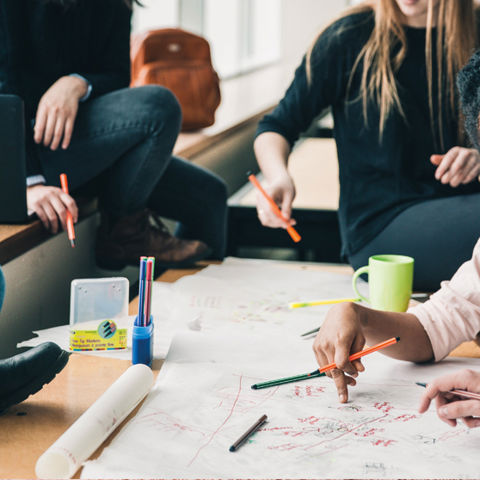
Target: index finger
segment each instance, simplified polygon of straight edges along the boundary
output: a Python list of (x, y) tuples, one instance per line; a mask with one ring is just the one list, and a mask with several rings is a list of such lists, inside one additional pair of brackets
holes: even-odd
[(444, 155), (435, 173), (435, 179), (440, 180), (450, 167), (456, 158), (458, 154), (457, 150), (453, 149), (451, 149)]
[(444, 156), (445, 155), (437, 154), (432, 154), (430, 158), (431, 163), (432, 163), (437, 166), (440, 164)]
[(274, 228), (286, 228), (285, 222), (274, 213), (269, 202), (266, 200), (260, 192), (257, 192), (257, 212), (262, 224)]
[(74, 199), (70, 195), (65, 193), (62, 190), (61, 195), (61, 200), (68, 210), (72, 215), (75, 224), (78, 220), (78, 207)]
[(46, 111), (44, 107), (40, 105), (36, 115), (35, 123), (34, 128), (34, 140), (37, 144), (41, 143), (43, 138), (47, 117)]
[(428, 408), (432, 400), (441, 393), (447, 393), (456, 388), (465, 389), (467, 380), (470, 373), (469, 371), (462, 371), (440, 377), (428, 384), (425, 391), (420, 400), (419, 412), (424, 413)]
[(336, 369), (331, 369), (331, 376), (335, 383), (337, 390), (339, 399), (342, 404), (348, 401), (348, 395), (347, 380), (342, 370)]

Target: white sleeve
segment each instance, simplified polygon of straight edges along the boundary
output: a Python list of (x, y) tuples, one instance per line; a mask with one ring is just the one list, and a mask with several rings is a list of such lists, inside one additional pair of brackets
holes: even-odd
[(480, 331), (480, 240), (474, 248), (472, 259), (464, 263), (455, 274), (450, 281), (442, 282), (440, 290), (430, 297), (429, 301), (409, 309), (408, 312), (416, 316), (424, 328), (432, 344), (435, 360), (439, 361), (450, 353), (456, 346), (465, 341), (473, 340)]

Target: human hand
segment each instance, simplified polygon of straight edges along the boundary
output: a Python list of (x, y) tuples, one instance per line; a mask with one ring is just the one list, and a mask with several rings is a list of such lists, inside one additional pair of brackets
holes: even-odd
[(74, 224), (78, 219), (78, 209), (75, 200), (69, 195), (63, 192), (60, 188), (42, 185), (35, 185), (27, 188), (27, 204), (28, 208), (34, 211), (42, 222), (45, 228), (53, 233), (57, 233), (59, 225), (59, 219), (63, 230), (67, 229), (66, 221), (67, 217), (67, 210), (71, 213)]
[(291, 216), (293, 200), (296, 194), (294, 184), (292, 178), (286, 173), (276, 177), (273, 181), (268, 181), (264, 189), (270, 195), (273, 200), (279, 207), (283, 216), (288, 221), (288, 225), (279, 218), (273, 211), (269, 203), (260, 192), (257, 191), (257, 213), (262, 225), (274, 228), (282, 228), (286, 229), (289, 225), (295, 225), (296, 221)]
[(431, 162), (438, 167), (435, 172), (435, 178), (445, 184), (449, 184), (453, 187), (457, 187), (461, 184), (468, 184), (477, 178), (480, 174), (480, 153), (475, 149), (471, 149), (460, 147), (453, 147), (444, 155), (431, 155)]
[(480, 427), (480, 400), (472, 400), (459, 397), (449, 391), (455, 389), (466, 390), (470, 392), (480, 393), (480, 373), (467, 369), (453, 374), (445, 375), (436, 379), (431, 383), (427, 385), (426, 389), (420, 400), (419, 412), (423, 413), (428, 410), (432, 400), (435, 399), (438, 418), (451, 426), (456, 426), (458, 419), (461, 419), (469, 428)]
[(338, 368), (327, 372), (326, 375), (334, 379), (340, 402), (345, 403), (348, 399), (348, 385), (353, 386), (357, 384), (355, 378), (359, 372), (364, 372), (364, 367), (360, 359), (350, 362), (349, 357), (352, 354), (362, 350), (365, 344), (365, 338), (360, 321), (359, 307), (352, 303), (342, 303), (330, 309), (313, 344), (315, 356), (320, 367), (335, 362)]
[(44, 147), (50, 147), (51, 150), (56, 150), (62, 141), (62, 148), (67, 149), (70, 143), (78, 108), (79, 100), (86, 94), (88, 87), (85, 81), (77, 77), (69, 76), (64, 76), (55, 82), (43, 95), (39, 103), (36, 116), (34, 131), (34, 139), (37, 144), (43, 143)]

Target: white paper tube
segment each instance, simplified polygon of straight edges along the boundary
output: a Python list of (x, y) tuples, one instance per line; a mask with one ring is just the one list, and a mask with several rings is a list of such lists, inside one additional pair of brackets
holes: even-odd
[(35, 471), (38, 478), (50, 479), (71, 478), (80, 467), (89, 457), (140, 402), (149, 391), (153, 383), (153, 374), (150, 368), (142, 364), (138, 364), (131, 367), (118, 379), (112, 385), (41, 457), (37, 461)]

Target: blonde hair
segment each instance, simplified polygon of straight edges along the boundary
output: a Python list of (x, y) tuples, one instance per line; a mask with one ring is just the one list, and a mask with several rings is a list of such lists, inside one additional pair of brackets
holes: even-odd
[[(439, 0), (434, 9), (433, 0), (429, 0), (427, 19), (425, 54), (427, 72), (428, 96), (432, 133), (440, 148), (444, 149), (443, 127), (444, 115), (457, 115), (455, 104), (455, 79), (458, 72), (467, 62), (477, 44), (476, 7), (474, 0)], [(401, 105), (395, 77), (406, 56), (408, 47), (405, 32), (402, 23), (403, 16), (395, 0), (370, 0), (345, 12), (341, 18), (364, 12), (373, 11), (375, 19), (375, 25), (370, 37), (360, 52), (353, 66), (347, 89), (347, 94), (351, 87), (354, 76), (361, 63), (363, 67), (361, 74), (360, 95), (362, 101), (364, 121), (368, 124), (367, 106), (370, 101), (374, 101), (379, 107), (380, 118), (379, 122), (380, 140), (383, 136), (386, 120), (394, 108), (405, 118), (405, 114)], [(436, 80), (437, 90), (438, 132), (435, 132), (433, 90), (434, 92), (432, 30), (435, 25), (437, 29), (436, 54), (437, 73)], [(317, 38), (307, 54), (307, 77), (310, 84), (312, 79), (312, 54)], [(448, 105), (449, 111), (443, 113), (444, 105)]]

